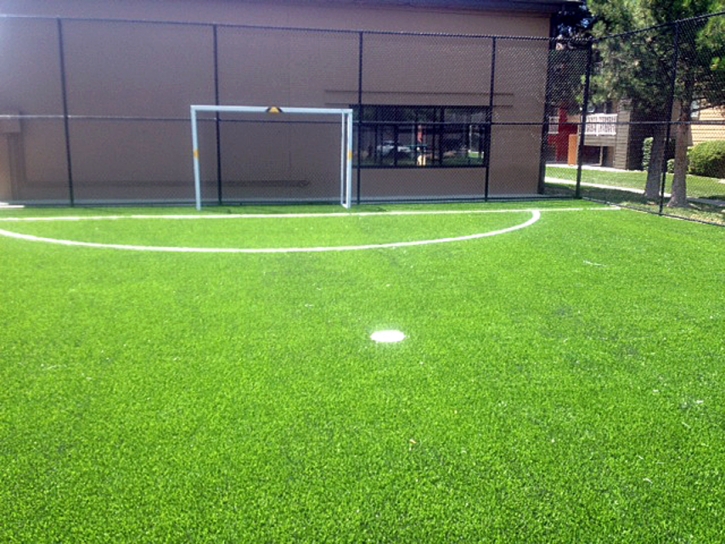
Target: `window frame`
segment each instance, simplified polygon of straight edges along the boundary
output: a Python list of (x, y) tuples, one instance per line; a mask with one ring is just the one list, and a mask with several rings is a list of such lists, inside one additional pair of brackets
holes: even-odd
[(357, 126), (356, 137), (358, 141), (355, 147), (358, 151), (353, 166), (364, 169), (376, 169), (465, 168), (485, 168), (489, 166), (491, 134), (491, 108), (487, 106), (431, 106), (411, 105), (364, 104), (353, 107)]

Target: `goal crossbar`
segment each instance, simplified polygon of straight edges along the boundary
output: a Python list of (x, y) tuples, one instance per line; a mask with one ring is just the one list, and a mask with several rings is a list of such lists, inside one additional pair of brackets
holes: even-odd
[(198, 128), (198, 113), (247, 113), (308, 115), (330, 115), (339, 116), (341, 121), (340, 178), (340, 204), (346, 208), (350, 208), (352, 199), (353, 121), (353, 110), (349, 108), (332, 108), (257, 106), (201, 105), (190, 105), (191, 118), (195, 197), (196, 209), (200, 211), (202, 206), (201, 183), (201, 173)]

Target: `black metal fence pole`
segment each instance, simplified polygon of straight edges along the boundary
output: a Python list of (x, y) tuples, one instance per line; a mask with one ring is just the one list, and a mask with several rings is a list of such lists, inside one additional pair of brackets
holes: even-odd
[(363, 80), (363, 62), (364, 40), (364, 32), (359, 32), (358, 55), (358, 89), (357, 128), (357, 144), (356, 149), (357, 153), (356, 182), (356, 201), (359, 206), (361, 200), (361, 188), (362, 136), (362, 120)]
[(662, 174), (660, 187), (659, 214), (663, 216), (664, 210), (664, 206), (666, 186), (667, 168), (667, 150), (671, 136), (672, 118), (672, 112), (674, 105), (679, 58), (680, 42), (680, 23), (675, 23), (674, 46), (671, 80), (670, 81), (670, 92), (666, 111), (667, 117), (666, 133), (664, 145), (665, 149), (662, 160)]
[(69, 112), (68, 106), (67, 87), (64, 40), (62, 19), (58, 17), (57, 24), (59, 51), (59, 66), (61, 82), (61, 88), (64, 128), (67, 168), (69, 196), (69, 203), (72, 208), (75, 204), (74, 184), (72, 162), (72, 153), (70, 139)]
[(584, 151), (588, 109), (589, 107), (591, 74), (593, 63), (593, 41), (588, 39), (587, 58), (587, 65), (585, 79), (582, 113), (578, 146), (577, 161), (577, 172), (575, 194), (575, 198), (581, 198), (581, 183), (583, 164), (583, 155)]
[[(217, 184), (218, 204), (223, 205), (222, 170), (220, 117), (219, 112), (215, 112), (215, 119), (216, 153), (217, 179)], [(215, 105), (220, 105), (219, 72), (219, 60), (218, 37), (218, 25), (213, 25), (213, 58)]]
[(491, 158), (491, 151), (492, 147), (491, 143), (493, 131), (492, 122), (493, 124), (493, 112), (495, 105), (494, 101), (495, 87), (496, 60), (497, 44), (497, 40), (495, 36), (491, 40), (492, 44), (491, 57), (491, 68), (489, 94), (489, 103), (487, 115), (488, 127), (488, 136), (485, 149), (486, 157), (485, 183), (484, 186), (484, 199), (487, 203), (489, 197)]

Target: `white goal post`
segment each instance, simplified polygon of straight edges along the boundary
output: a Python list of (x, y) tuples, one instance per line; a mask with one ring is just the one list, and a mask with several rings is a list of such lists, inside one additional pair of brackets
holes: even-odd
[(352, 199), (353, 123), (353, 110), (349, 108), (338, 109), (332, 108), (279, 107), (204, 105), (191, 105), (191, 117), (195, 194), (196, 210), (202, 209), (200, 156), (197, 120), (197, 114), (202, 112), (207, 113), (264, 113), (278, 115), (326, 115), (339, 116), (341, 124), (340, 175), (340, 202), (343, 207), (350, 208)]

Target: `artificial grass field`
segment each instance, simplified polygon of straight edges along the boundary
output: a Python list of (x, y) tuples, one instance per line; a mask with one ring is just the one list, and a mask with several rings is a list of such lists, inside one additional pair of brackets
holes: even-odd
[[(361, 211), (542, 209), (540, 220), (527, 228), (488, 238), (423, 246), (317, 253), (245, 254), (167, 253), (64, 246), (0, 237), (2, 296), (0, 319), (0, 542), (718, 542), (725, 540), (725, 340), (725, 229), (581, 203), (552, 202), (531, 204), (357, 208), (342, 217), (192, 220), (146, 219), (9, 222), (8, 217), (190, 214), (190, 210), (2, 210), (0, 229), (42, 237), (115, 244), (236, 248), (343, 246), (461, 236), (507, 228), (531, 219), (531, 212), (401, 216), (358, 216)], [(201, 215), (247, 212), (340, 212), (340, 207), (211, 209)], [(400, 344), (375, 344), (371, 332), (392, 327), (408, 337)]]

